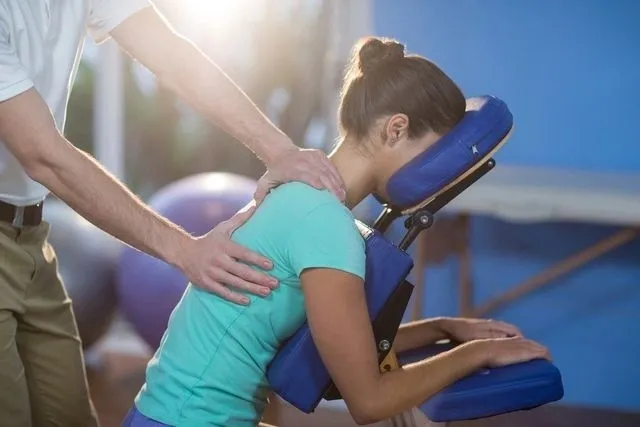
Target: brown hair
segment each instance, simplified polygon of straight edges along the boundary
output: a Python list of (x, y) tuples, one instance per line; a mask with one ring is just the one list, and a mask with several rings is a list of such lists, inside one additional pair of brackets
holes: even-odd
[(350, 135), (360, 140), (368, 136), (371, 125), (381, 116), (402, 113), (409, 118), (409, 138), (418, 138), (430, 130), (443, 135), (456, 124), (464, 116), (466, 105), (465, 98), (456, 84), (435, 64), (423, 57), (415, 55), (405, 56), (405, 47), (395, 40), (370, 37), (362, 40), (355, 47), (344, 80), (339, 111), (339, 124), (343, 134)]

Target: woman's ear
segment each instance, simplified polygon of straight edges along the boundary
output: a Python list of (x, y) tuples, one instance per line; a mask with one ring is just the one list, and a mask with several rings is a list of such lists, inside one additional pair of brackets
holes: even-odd
[(388, 119), (383, 129), (383, 140), (386, 145), (393, 147), (400, 141), (408, 138), (409, 118), (404, 114), (395, 114)]

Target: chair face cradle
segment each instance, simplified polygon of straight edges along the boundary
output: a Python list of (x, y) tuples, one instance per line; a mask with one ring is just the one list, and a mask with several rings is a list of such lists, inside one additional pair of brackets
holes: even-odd
[[(462, 121), (426, 151), (418, 156), (394, 174), (387, 184), (388, 202), (372, 228), (356, 221), (366, 244), (365, 290), (368, 309), (373, 328), (381, 365), (392, 350), (392, 344), (413, 290), (413, 285), (406, 280), (413, 266), (413, 261), (406, 251), (418, 235), (433, 224), (433, 216), (443, 207), (495, 166), (492, 156), (508, 140), (513, 124), (513, 118), (505, 103), (495, 97), (486, 96), (467, 99), (467, 111)], [(433, 421), (451, 421), (480, 418), (518, 410), (528, 409), (561, 399), (564, 393), (560, 373), (554, 365), (546, 361), (536, 360), (531, 362), (478, 372), (453, 384), (421, 405), (420, 409)], [(306, 413), (312, 412), (323, 398), (329, 400), (341, 399), (339, 392), (334, 386), (313, 342), (307, 322), (284, 344), (268, 368), (267, 377), (273, 390), (295, 407)], [(411, 363), (450, 349), (451, 345), (436, 345), (399, 355), (397, 359), (401, 364)], [(405, 224), (407, 232), (401, 242), (395, 246), (382, 235), (391, 223), (402, 215), (408, 215)], [(388, 370), (390, 366), (380, 366)]]

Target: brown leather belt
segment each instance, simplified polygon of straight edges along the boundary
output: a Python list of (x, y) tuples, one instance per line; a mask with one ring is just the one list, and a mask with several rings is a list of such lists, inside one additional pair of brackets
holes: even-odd
[(35, 205), (20, 207), (1, 201), (0, 202), (0, 221), (12, 224), (14, 227), (33, 226), (39, 225), (42, 221), (43, 201)]

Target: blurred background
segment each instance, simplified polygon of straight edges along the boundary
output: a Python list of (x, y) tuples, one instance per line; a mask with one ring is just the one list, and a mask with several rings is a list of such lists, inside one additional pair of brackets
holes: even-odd
[[(358, 36), (335, 31), (342, 26), (356, 26), (367, 17), (350, 15), (353, 5), (321, 0), (299, 1), (240, 0), (229, 4), (204, 0), (160, 1), (153, 2), (176, 30), (196, 44), (236, 82), (268, 116), (301, 145), (322, 148), (335, 137), (336, 92), (347, 53)], [(112, 41), (98, 47), (87, 39), (84, 56), (70, 102), (66, 134), (80, 147), (100, 157), (140, 195), (149, 196), (164, 185), (184, 176), (212, 170), (232, 172), (258, 178), (264, 171), (262, 164), (244, 148), (157, 84), (154, 76), (141, 65), (120, 53)]]
[[(482, 315), (515, 323), (526, 335), (548, 346), (563, 377), (566, 397), (557, 404), (523, 413), (467, 425), (640, 426), (640, 242), (635, 229), (640, 223), (640, 143), (634, 130), (640, 116), (640, 25), (640, 3), (633, 0), (486, 0), (237, 0), (233, 2), (187, 0), (155, 3), (179, 32), (192, 40), (227, 72), (277, 125), (299, 145), (328, 150), (336, 138), (337, 92), (349, 50), (361, 35), (391, 36), (406, 44), (408, 51), (427, 56), (441, 66), (461, 87), (467, 97), (488, 94), (504, 99), (514, 115), (515, 133), (496, 157), (498, 167), (444, 214), (433, 232), (419, 242), (414, 280), (420, 287), (407, 318), (446, 315)], [(111, 41), (97, 47), (89, 40), (70, 101), (66, 134), (76, 145), (93, 154), (146, 201), (173, 182), (201, 173), (226, 172), (257, 180), (265, 169), (247, 150), (157, 84), (152, 74), (119, 52)], [(142, 380), (140, 368), (151, 350), (116, 308), (105, 334), (88, 350), (93, 392), (105, 426), (117, 425)], [(352, 425), (340, 405), (328, 405), (315, 416), (302, 418), (284, 406), (272, 410), (278, 425)], [(374, 200), (366, 200), (356, 209), (358, 218), (371, 222), (381, 208)], [(501, 303), (494, 302), (503, 292), (521, 287), (530, 290)], [(403, 224), (397, 223), (391, 238), (400, 236)]]

